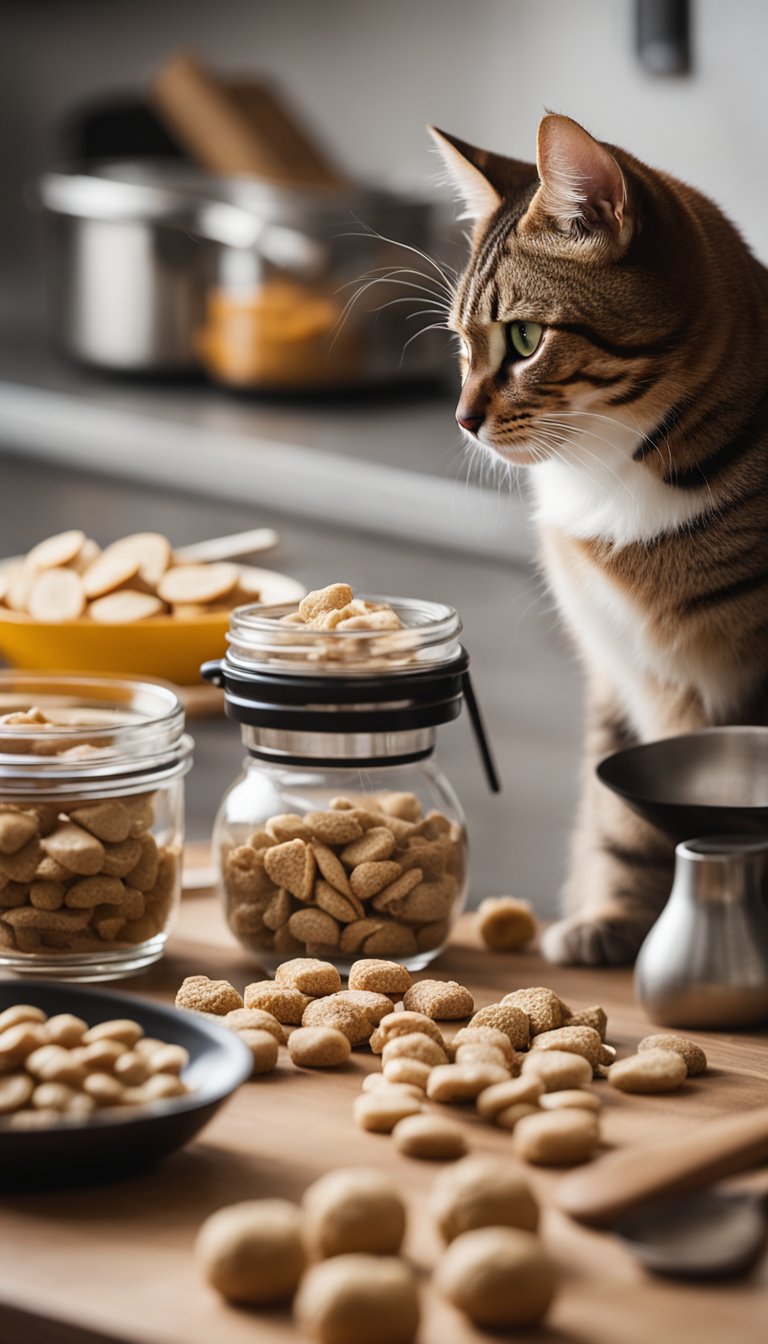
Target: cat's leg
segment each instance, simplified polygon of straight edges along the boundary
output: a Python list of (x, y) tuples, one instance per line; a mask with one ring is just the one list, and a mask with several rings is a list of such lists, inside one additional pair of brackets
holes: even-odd
[(662, 833), (639, 818), (595, 777), (595, 765), (605, 756), (637, 742), (610, 690), (593, 686), (589, 699), (581, 802), (573, 835), (568, 879), (562, 895), (565, 917), (548, 928), (542, 938), (542, 952), (551, 961), (563, 964), (611, 965), (632, 964), (641, 944), (664, 905), (671, 887), (675, 846)]

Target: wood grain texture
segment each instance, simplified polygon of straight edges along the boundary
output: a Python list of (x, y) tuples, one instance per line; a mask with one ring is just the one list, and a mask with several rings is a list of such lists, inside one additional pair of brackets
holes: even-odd
[[(199, 1278), (191, 1250), (201, 1220), (223, 1204), (246, 1198), (279, 1195), (299, 1199), (306, 1185), (331, 1166), (371, 1164), (391, 1172), (408, 1196), (411, 1215), (406, 1250), (425, 1284), (420, 1344), (476, 1344), (494, 1338), (474, 1329), (425, 1285), (440, 1248), (425, 1205), (438, 1166), (398, 1156), (387, 1136), (365, 1134), (352, 1126), (351, 1109), (363, 1074), (379, 1064), (367, 1051), (355, 1051), (350, 1068), (326, 1074), (298, 1071), (283, 1050), (277, 1072), (243, 1086), (197, 1140), (151, 1173), (102, 1188), (7, 1196), (0, 1203), (0, 1337), (4, 1344), (126, 1344), (283, 1344), (298, 1340), (287, 1311), (253, 1313), (224, 1306)], [(759, 1344), (768, 1332), (768, 1267), (765, 1262), (749, 1279), (729, 1285), (696, 1287), (646, 1276), (612, 1235), (575, 1225), (554, 1207), (553, 1194), (563, 1173), (524, 1168), (544, 1205), (543, 1236), (562, 1267), (562, 1287), (544, 1330), (514, 1335), (525, 1344), (666, 1344), (691, 1338), (698, 1344)], [(768, 1101), (768, 1037), (764, 1034), (691, 1034), (707, 1050), (712, 1070), (669, 1096), (623, 1096), (602, 1085), (605, 1150), (670, 1138), (688, 1129), (692, 1136), (711, 1117), (735, 1113)], [(467, 917), (435, 972), (468, 984), (480, 1006), (519, 986), (549, 984), (576, 1009), (600, 1001), (609, 1013), (609, 1038), (623, 1056), (651, 1029), (633, 1002), (629, 972), (550, 968), (534, 954), (498, 955), (481, 950)], [(126, 985), (129, 990), (168, 1000), (186, 974), (228, 976), (239, 988), (261, 975), (229, 937), (214, 902), (206, 895), (185, 897), (179, 928), (164, 963)], [(474, 1152), (511, 1156), (511, 1135), (488, 1126), (466, 1111), (468, 1141)], [(741, 1181), (766, 1187), (764, 1171)]]

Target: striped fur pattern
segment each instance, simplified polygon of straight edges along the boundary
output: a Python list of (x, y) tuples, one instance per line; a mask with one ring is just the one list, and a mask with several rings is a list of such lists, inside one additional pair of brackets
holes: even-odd
[[(471, 258), (455, 294), (451, 323), (462, 340), (462, 391), (457, 417), (472, 417), (473, 435), (485, 449), (513, 464), (527, 465), (546, 576), (588, 673), (588, 707), (582, 805), (575, 829), (563, 918), (546, 933), (545, 951), (556, 962), (630, 963), (669, 892), (673, 846), (595, 782), (594, 766), (602, 756), (620, 747), (719, 723), (768, 723), (768, 274), (717, 206), (690, 187), (595, 139), (568, 118), (549, 115), (540, 126), (536, 166), (503, 159), (436, 132), (438, 147), (475, 216)], [(509, 340), (515, 321), (542, 328), (535, 352), (522, 357)]]

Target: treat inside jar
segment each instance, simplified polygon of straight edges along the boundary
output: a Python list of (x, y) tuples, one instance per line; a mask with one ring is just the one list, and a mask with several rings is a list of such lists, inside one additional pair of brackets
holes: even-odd
[[(88, 791), (79, 797), (74, 790), (17, 801), (0, 790), (0, 960), (17, 954), (58, 958), (84, 953), (97, 955), (146, 943), (165, 930), (178, 892), (180, 856), (179, 844), (158, 842), (151, 830), (156, 822), (160, 796), (153, 792), (129, 793), (101, 797)], [(86, 765), (108, 757), (112, 749), (105, 729), (125, 722), (116, 712), (61, 707), (49, 713), (31, 705), (0, 716), (0, 753), (21, 757)]]
[(440, 948), (446, 938), (464, 890), (465, 838), (463, 826), (436, 810), (425, 813), (414, 793), (381, 792), (334, 798), (327, 809), (272, 815), (241, 844), (224, 848), (220, 858), (228, 921), (237, 938), (257, 956), (265, 954), (321, 956), (345, 964), (361, 957), (389, 957), (406, 961)]

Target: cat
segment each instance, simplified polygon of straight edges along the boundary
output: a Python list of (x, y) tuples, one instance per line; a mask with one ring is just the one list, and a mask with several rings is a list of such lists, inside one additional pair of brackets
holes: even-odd
[(450, 325), (461, 339), (462, 390), (455, 417), (471, 439), (510, 463), (527, 466), (544, 571), (588, 674), (583, 788), (560, 917), (543, 935), (543, 952), (554, 963), (630, 964), (667, 898), (672, 878), (673, 842), (641, 820), (594, 778), (597, 760), (620, 748), (721, 723), (768, 723), (768, 274), (718, 207), (701, 193), (593, 136), (568, 117), (548, 113), (539, 125), (536, 165), (485, 152), (433, 128), (433, 138), (474, 222), (470, 259), (453, 297)]

